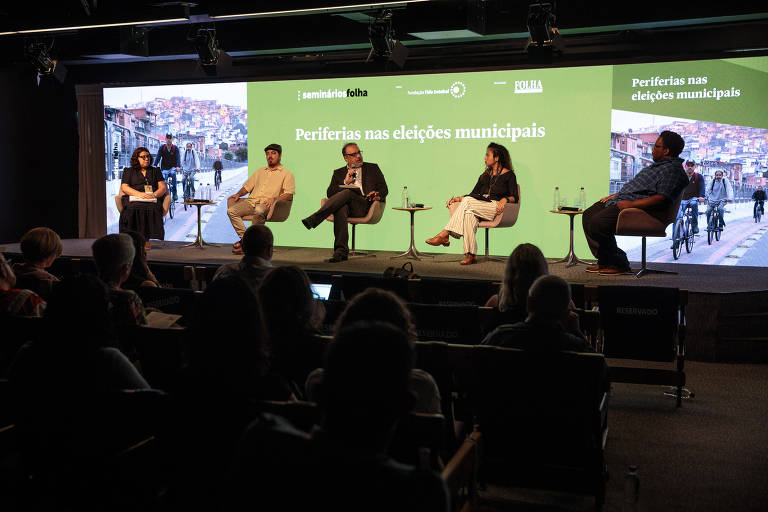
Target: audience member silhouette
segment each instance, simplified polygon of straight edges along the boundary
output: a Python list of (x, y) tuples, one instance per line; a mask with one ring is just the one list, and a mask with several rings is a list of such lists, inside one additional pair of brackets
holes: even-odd
[(9, 376), (16, 392), (28, 397), (21, 401), (31, 408), (41, 410), (59, 399), (52, 391), (63, 387), (97, 393), (127, 389), (145, 389), (150, 387), (125, 355), (117, 349), (114, 327), (109, 312), (110, 306), (109, 291), (103, 282), (94, 275), (84, 274), (65, 278), (54, 288), (43, 319), (43, 333), (39, 338), (24, 345), (17, 355), (12, 365)]
[(125, 290), (131, 290), (138, 293), (139, 288), (143, 286), (158, 287), (159, 284), (157, 279), (149, 268), (147, 259), (146, 242), (144, 235), (135, 231), (129, 230), (123, 233), (131, 237), (133, 244), (135, 253), (130, 273), (127, 279), (122, 283), (121, 288)]
[(265, 344), (267, 336), (259, 300), (243, 280), (233, 275), (215, 280), (205, 290), (190, 330), (188, 363), (172, 392), (174, 409), (171, 413), (172, 422), (167, 440), (175, 470), (168, 499), (179, 509), (218, 509), (224, 468), (228, 466), (235, 446), (243, 430), (258, 414), (258, 400), (288, 400), (294, 397), (282, 380), (269, 374)]
[(265, 277), (259, 289), (259, 293), (269, 336), (269, 349), (270, 367), (272, 371), (282, 376), (290, 385), (297, 397), (303, 397), (304, 384), (309, 373), (322, 365), (324, 352), (329, 340), (317, 331), (324, 315), (324, 309), (320, 301), (314, 300), (309, 280), (305, 272), (296, 266), (273, 268)]
[(222, 265), (215, 273), (213, 280), (232, 275), (239, 277), (250, 286), (254, 294), (258, 293), (261, 282), (272, 267), (271, 263), (274, 239), (271, 230), (263, 224), (253, 224), (243, 234), (241, 245), (244, 254), (240, 262)]
[(522, 322), (501, 325), (486, 336), (482, 344), (541, 351), (556, 351), (567, 350), (581, 352), (590, 352), (594, 351), (578, 328), (578, 316), (572, 309), (570, 287), (568, 283), (558, 276), (551, 275), (540, 277), (534, 281), (528, 293), (527, 304), (528, 317)]
[[(376, 288), (369, 288), (353, 298), (337, 320), (335, 328), (337, 332), (346, 326), (356, 322), (365, 321), (383, 321), (391, 324), (406, 333), (410, 343), (416, 342), (417, 336), (416, 330), (410, 313), (402, 299), (392, 292)], [(411, 386), (416, 400), (413, 408), (415, 412), (426, 413), (441, 413), (440, 403), (441, 399), (438, 387), (433, 377), (426, 371), (414, 368), (411, 373)], [(305, 386), (308, 399), (313, 401), (317, 400), (316, 387), (323, 377), (323, 370), (319, 369), (312, 372), (308, 378)]]
[(507, 260), (503, 280), (498, 294), (489, 298), (484, 306), (496, 308), (500, 313), (496, 325), (504, 323), (513, 323), (525, 320), (527, 315), (526, 302), (529, 289), (532, 284), (538, 277), (549, 274), (547, 261), (538, 247), (529, 243), (524, 243), (518, 245), (512, 252)]
[(324, 419), (310, 434), (297, 431), (279, 417), (265, 416), (249, 426), (237, 451), (233, 472), (233, 491), (229, 496), (242, 503), (260, 504), (265, 508), (291, 511), (332, 509), (346, 511), (447, 511), (449, 501), (444, 481), (432, 471), (396, 462), (386, 454), (398, 423), (411, 409), (410, 373), (413, 357), (412, 340), (405, 332), (388, 323), (372, 321), (342, 326), (328, 351), (319, 403)]
[(16, 277), (16, 286), (21, 289), (29, 289), (41, 296), (44, 300), (48, 299), (54, 284), (58, 282), (59, 278), (46, 271), (62, 253), (62, 242), (57, 233), (46, 227), (38, 227), (30, 230), (21, 238), (20, 247), (25, 262), (13, 265), (13, 270)]
[(0, 316), (25, 316), (38, 317), (42, 315), (45, 309), (46, 305), (45, 301), (36, 293), (27, 289), (21, 289), (16, 287), (16, 277), (11, 267), (5, 259), (2, 253), (0, 253)]
[(100, 277), (107, 284), (112, 305), (111, 313), (116, 326), (121, 327), (136, 325), (147, 325), (146, 314), (141, 300), (134, 291), (122, 289), (122, 285), (130, 275), (135, 254), (133, 242), (130, 236), (122, 233), (107, 235), (96, 240), (92, 245), (92, 251), (96, 267)]

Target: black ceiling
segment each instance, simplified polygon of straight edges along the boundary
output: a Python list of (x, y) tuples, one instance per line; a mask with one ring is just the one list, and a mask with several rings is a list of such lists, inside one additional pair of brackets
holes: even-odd
[[(180, 18), (184, 20), (146, 27), (146, 53), (125, 43), (130, 29), (121, 27), (0, 35), (0, 64), (23, 62), (23, 48), (31, 39), (53, 44), (52, 54), (84, 81), (111, 68), (115, 80), (129, 80), (115, 70), (142, 65), (159, 69), (178, 68), (177, 76), (200, 74), (194, 67), (195, 50), (188, 39), (199, 27), (215, 27), (221, 48), (233, 56), (232, 69), (221, 73), (233, 76), (251, 75), (267, 68), (272, 75), (296, 73), (300, 69), (322, 68), (325, 73), (359, 72), (369, 49), (366, 20), (379, 9), (373, 7), (298, 15), (291, 13), (259, 17), (214, 20), (210, 17), (235, 14), (360, 5), (364, 1), (323, 0), (319, 2), (270, 1), (254, 2), (215, 1), (182, 2), (95, 0), (63, 0), (54, 5), (18, 2), (0, 7), (0, 33), (51, 28)], [(643, 2), (591, 1), (577, 0), (555, 2), (556, 25), (561, 31), (560, 52), (544, 64), (566, 65), (592, 62), (672, 58), (700, 58), (768, 53), (768, 5), (764, 2)], [(526, 54), (528, 1), (478, 0), (438, 0), (393, 7), (394, 25), (400, 38), (410, 49), (405, 71), (459, 67), (523, 65), (531, 58)]]

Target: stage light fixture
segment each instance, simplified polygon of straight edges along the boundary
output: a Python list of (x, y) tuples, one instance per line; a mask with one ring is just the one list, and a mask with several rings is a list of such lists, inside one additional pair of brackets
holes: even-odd
[(527, 19), (527, 25), (531, 39), (531, 45), (535, 44), (539, 48), (547, 47), (551, 46), (554, 38), (558, 30), (554, 26), (556, 20), (554, 12), (554, 7), (553, 3), (545, 2), (536, 2), (529, 4)]
[(215, 29), (209, 28), (200, 28), (194, 38), (194, 43), (200, 60), (200, 64), (204, 67), (215, 67), (219, 61), (219, 53), (220, 51), (216, 37), (216, 33)]
[(394, 62), (400, 69), (404, 66), (408, 53), (408, 48), (406, 47), (396, 39), (396, 34), (393, 24), (393, 15), (391, 10), (386, 9), (380, 11), (377, 15), (371, 18), (368, 29), (369, 40), (371, 44), (371, 50), (366, 61), (367, 62), (373, 58), (379, 61), (389, 61)]
[(25, 44), (25, 56), (30, 63), (34, 66), (37, 72), (37, 85), (42, 78), (52, 77), (56, 78), (59, 82), (63, 82), (67, 72), (65, 66), (57, 62), (57, 60), (52, 58), (51, 51), (53, 45), (38, 41), (31, 41)]

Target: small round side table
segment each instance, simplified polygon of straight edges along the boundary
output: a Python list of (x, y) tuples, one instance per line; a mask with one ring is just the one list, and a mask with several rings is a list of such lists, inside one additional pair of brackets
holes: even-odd
[(392, 259), (404, 257), (408, 258), (409, 257), (417, 260), (421, 260), (421, 258), (434, 258), (434, 256), (421, 253), (415, 248), (414, 216), (417, 211), (423, 211), (432, 209), (433, 208), (428, 206), (426, 207), (411, 207), (407, 208), (397, 207), (391, 209), (410, 212), (410, 246), (407, 251), (399, 255), (391, 257)]

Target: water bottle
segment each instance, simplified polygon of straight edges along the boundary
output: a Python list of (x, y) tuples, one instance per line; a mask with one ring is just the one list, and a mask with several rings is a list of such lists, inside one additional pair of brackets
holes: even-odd
[(630, 465), (624, 480), (624, 497), (622, 509), (622, 512), (634, 512), (638, 510), (639, 492), (639, 478), (637, 472), (637, 467), (633, 465)]
[(579, 209), (584, 210), (586, 207), (586, 197), (584, 187), (580, 187), (578, 199), (579, 203), (578, 205)]
[(552, 210), (557, 211), (560, 205), (560, 196), (559, 187), (555, 187), (554, 194), (553, 205)]
[(405, 186), (402, 193), (402, 207), (404, 208), (408, 208), (409, 206), (409, 202), (408, 191), (407, 186)]
[(212, 201), (212, 189), (210, 183), (209, 183), (207, 184), (206, 185), (206, 200), (211, 201)]

